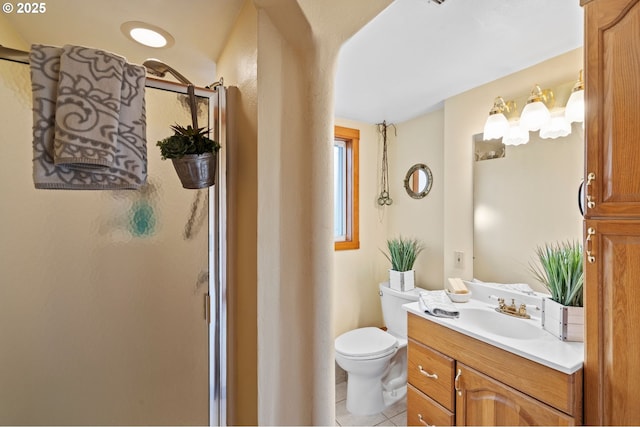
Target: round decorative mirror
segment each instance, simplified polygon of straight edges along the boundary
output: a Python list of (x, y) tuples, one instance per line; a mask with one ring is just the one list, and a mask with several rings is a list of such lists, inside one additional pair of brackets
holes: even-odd
[(409, 196), (416, 199), (420, 199), (426, 196), (429, 192), (432, 186), (432, 173), (428, 166), (424, 164), (415, 164), (407, 172), (404, 182), (404, 186)]

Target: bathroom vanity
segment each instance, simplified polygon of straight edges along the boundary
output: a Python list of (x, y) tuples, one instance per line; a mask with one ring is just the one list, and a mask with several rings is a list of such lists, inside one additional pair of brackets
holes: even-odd
[(457, 304), (461, 312), (460, 319), (437, 318), (421, 312), (416, 302), (404, 306), (408, 313), (408, 364), (407, 425), (579, 425), (582, 421), (582, 384), (583, 344), (562, 342), (536, 326), (536, 320), (516, 319), (496, 312), (487, 304), (472, 300), (466, 304)]

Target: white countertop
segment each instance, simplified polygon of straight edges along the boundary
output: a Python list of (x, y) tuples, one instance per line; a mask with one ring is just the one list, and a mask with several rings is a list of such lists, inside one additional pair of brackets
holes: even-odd
[[(496, 313), (494, 309), (497, 304), (492, 305), (472, 298), (468, 303), (453, 303), (460, 311), (460, 317), (453, 319), (433, 316), (420, 310), (418, 301), (403, 305), (404, 309), (423, 318), (494, 346), (570, 375), (582, 368), (584, 360), (584, 342), (564, 342), (542, 329), (539, 318), (525, 319), (514, 318), (505, 314)], [(473, 316), (483, 315), (486, 309), (487, 316), (504, 316), (503, 326), (513, 327), (514, 332), (512, 337), (491, 333), (486, 328), (482, 328), (475, 320), (469, 319)], [(526, 326), (527, 330), (534, 332), (534, 337), (524, 338), (513, 338), (518, 335), (518, 329)], [(538, 328), (541, 332), (534, 331), (532, 327)], [(465, 317), (464, 311), (470, 309)]]

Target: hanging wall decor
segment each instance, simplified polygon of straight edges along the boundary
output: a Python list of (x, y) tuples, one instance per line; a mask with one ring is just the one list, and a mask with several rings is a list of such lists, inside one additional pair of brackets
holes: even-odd
[(393, 126), (395, 132), (396, 128), (394, 124), (388, 124), (384, 121), (377, 124), (378, 130), (381, 133), (383, 141), (383, 149), (381, 169), (381, 188), (379, 196), (377, 200), (378, 204), (383, 207), (391, 205), (394, 201), (390, 196), (388, 178), (388, 169), (387, 146), (387, 131), (388, 127)]

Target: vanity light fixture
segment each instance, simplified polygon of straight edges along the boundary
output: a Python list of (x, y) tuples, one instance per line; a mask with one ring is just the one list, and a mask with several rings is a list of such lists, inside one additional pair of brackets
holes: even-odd
[(131, 40), (148, 47), (157, 48), (166, 48), (172, 46), (176, 40), (165, 30), (159, 27), (139, 21), (129, 21), (121, 24), (121, 30), (125, 36)]
[(508, 114), (516, 110), (516, 105), (514, 101), (505, 101), (500, 95), (494, 99), (494, 104), (490, 111), (484, 126), (483, 139), (485, 140), (498, 139), (505, 137), (509, 130), (509, 122), (505, 114), (506, 112)]
[(569, 99), (565, 108), (565, 115), (567, 122), (571, 123), (576, 122), (583, 122), (584, 120), (585, 107), (584, 102), (584, 91), (583, 70), (580, 70), (579, 75), (579, 79), (573, 87)]
[(542, 90), (537, 83), (533, 88), (525, 106), (521, 114), (520, 121), (520, 125), (524, 130), (531, 131), (537, 131), (550, 120), (551, 116), (548, 109), (553, 107), (555, 102), (554, 95), (552, 91), (548, 89)]

